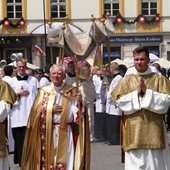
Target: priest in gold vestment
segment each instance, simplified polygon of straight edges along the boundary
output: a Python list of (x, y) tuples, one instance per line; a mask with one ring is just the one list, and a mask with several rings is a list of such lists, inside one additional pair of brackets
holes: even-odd
[[(65, 70), (62, 64), (58, 64), (54, 65), (50, 68), (50, 77), (52, 81), (51, 84), (44, 86), (39, 89), (37, 97), (33, 105), (28, 122), (26, 132), (24, 143), (22, 161), (21, 169), (24, 170), (77, 170), (89, 170), (90, 166), (89, 159), (90, 159), (89, 142), (89, 131), (84, 119), (83, 111), (83, 107), (81, 104), (81, 95), (75, 92), (75, 87), (64, 83), (65, 75)], [(79, 110), (77, 106), (80, 101)]]
[(122, 147), (125, 152), (125, 170), (170, 170), (170, 158), (167, 139), (167, 135), (165, 127), (164, 116), (167, 111), (170, 104), (170, 84), (169, 80), (165, 77), (155, 72), (153, 72), (149, 65), (150, 60), (149, 57), (149, 52), (146, 47), (140, 46), (133, 50), (133, 55), (135, 67), (134, 72), (129, 75), (125, 76), (112, 92), (112, 97), (117, 106), (124, 112), (124, 127), (123, 132)]
[(7, 138), (5, 130), (5, 126), (4, 121), (8, 115), (13, 105), (17, 99), (18, 98), (16, 94), (10, 86), (9, 84), (4, 81), (0, 80), (0, 134), (1, 132), (0, 139), (0, 169), (3, 170), (8, 170), (9, 168), (7, 157), (8, 153), (7, 148), (7, 142), (6, 144)]

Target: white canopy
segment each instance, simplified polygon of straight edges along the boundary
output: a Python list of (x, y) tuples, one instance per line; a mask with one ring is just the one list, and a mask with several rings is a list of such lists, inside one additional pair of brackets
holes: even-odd
[(94, 49), (96, 45), (93, 40), (89, 35), (88, 33), (74, 33), (71, 29), (71, 28), (67, 23), (66, 26), (64, 30), (62, 30), (62, 28), (55, 29), (53, 30), (51, 29), (48, 34), (48, 41), (49, 43), (53, 43), (57, 44), (61, 47), (65, 47), (64, 48), (71, 56), (73, 53), (76, 54), (78, 56), (85, 57), (89, 56)]
[(98, 45), (106, 41), (108, 41), (108, 37), (112, 35), (114, 30), (114, 27), (110, 18), (109, 17), (105, 19), (105, 24), (104, 24), (101, 22), (93, 22), (92, 24), (89, 32), (74, 32), (69, 24), (67, 24), (66, 23), (64, 31), (62, 28), (62, 26), (60, 26), (57, 28), (53, 28), (51, 27), (48, 32), (48, 42), (50, 43), (54, 43), (60, 47), (64, 47), (64, 48), (70, 55), (74, 54), (79, 57), (87, 58), (93, 54), (95, 49), (97, 55), (98, 47)]
[[(51, 29), (49, 25), (50, 24), (46, 24), (46, 33), (48, 34), (50, 30), (55, 30), (61, 28), (63, 26), (63, 22), (53, 22), (51, 26)], [(44, 24), (43, 24), (39, 26), (30, 33), (32, 34), (45, 34), (44, 28)], [(81, 32), (80, 29), (79, 29), (76, 27), (70, 24), (67, 25), (69, 25), (71, 30), (72, 30), (73, 33), (80, 33)]]
[[(33, 69), (39, 69), (39, 67), (27, 62), (27, 67)], [(7, 65), (15, 66), (16, 68), (16, 61), (13, 62)]]

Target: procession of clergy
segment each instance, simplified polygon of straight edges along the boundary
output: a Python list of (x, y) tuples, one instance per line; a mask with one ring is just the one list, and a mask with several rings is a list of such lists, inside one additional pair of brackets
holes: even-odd
[[(66, 67), (61, 64), (46, 64), (44, 70), (40, 69), (33, 70), (27, 67), (27, 63), (25, 59), (21, 58), (16, 61), (16, 68), (13, 66), (6, 66), (0, 70), (0, 130), (2, 135), (0, 139), (0, 170), (9, 170), (8, 154), (14, 151), (14, 164), (18, 164), (24, 170), (48, 170), (52, 169), (59, 170), (90, 170), (90, 143), (97, 142), (104, 142), (109, 145), (119, 145), (122, 152), (121, 162), (125, 164), (125, 170), (170, 170), (170, 159), (167, 136), (167, 128), (170, 127), (170, 115), (167, 113), (170, 105), (170, 93), (169, 70), (165, 73), (159, 65), (151, 65), (149, 58), (149, 52), (146, 47), (140, 46), (133, 50), (134, 66), (129, 68), (124, 65), (119, 65), (115, 61), (101, 68), (97, 66), (91, 66), (87, 63), (75, 70), (74, 62), (70, 61)], [(6, 142), (7, 137), (8, 145)]]

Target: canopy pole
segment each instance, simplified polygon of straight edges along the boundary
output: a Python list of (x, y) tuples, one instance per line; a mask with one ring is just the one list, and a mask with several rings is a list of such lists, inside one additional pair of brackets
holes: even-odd
[[(79, 120), (79, 127), (78, 125), (79, 129), (79, 134), (80, 148), (80, 155), (82, 160), (83, 152), (83, 141), (82, 136), (83, 138), (82, 134), (83, 136), (82, 130), (81, 126), (82, 128), (82, 121), (81, 116), (80, 117)], [(78, 71), (78, 63), (76, 54), (73, 54), (74, 67), (75, 71), (76, 79), (76, 88), (78, 94), (79, 92), (79, 86)], [(82, 115), (81, 114), (80, 111), (81, 113), (80, 106), (80, 102), (78, 102), (78, 106), (79, 114)]]
[[(45, 47), (44, 51), (45, 49), (45, 55), (47, 51), (47, 37), (46, 24), (46, 11), (45, 13), (46, 9), (45, 11), (46, 4), (45, 6), (45, 0), (43, 0), (43, 15), (44, 19), (43, 17), (44, 23), (44, 39), (45, 43)], [(47, 58), (44, 57), (45, 62), (44, 60), (45, 63), (43, 63), (43, 66), (46, 62)]]
[(109, 84), (111, 82), (112, 78), (112, 76), (110, 70), (111, 61), (110, 54), (110, 40), (108, 37), (106, 40), (106, 45), (108, 56), (108, 60), (109, 74)]
[(51, 42), (50, 44), (50, 52), (51, 64), (53, 64), (53, 47)]
[(62, 58), (62, 48), (60, 46), (59, 51), (59, 56), (58, 63), (63, 63)]

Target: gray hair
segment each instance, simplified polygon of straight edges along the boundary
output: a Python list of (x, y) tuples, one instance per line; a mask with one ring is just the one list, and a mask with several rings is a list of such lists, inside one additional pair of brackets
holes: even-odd
[(61, 67), (62, 67), (63, 73), (65, 74), (66, 73), (65, 68), (66, 67), (62, 64), (53, 64), (50, 68), (50, 74), (52, 70), (52, 69), (58, 67), (56, 68)]

